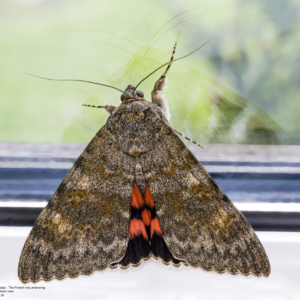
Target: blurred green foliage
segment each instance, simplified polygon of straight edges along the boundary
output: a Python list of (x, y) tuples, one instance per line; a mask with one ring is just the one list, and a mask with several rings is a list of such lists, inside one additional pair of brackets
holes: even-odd
[[(188, 133), (190, 137), (201, 139), (203, 143), (235, 143), (278, 144), (283, 142), (281, 129), (270, 117), (257, 107), (230, 90), (201, 74), (175, 62), (171, 67), (173, 71), (168, 73), (169, 87), (165, 92), (170, 104), (170, 110), (174, 113), (171, 122), (175, 128)], [(173, 49), (165, 53), (151, 47), (140, 47), (127, 64), (115, 72), (107, 81), (110, 85), (125, 88), (131, 82), (134, 86), (143, 78), (163, 64), (169, 61)], [(78, 140), (84, 142), (88, 141), (92, 138), (91, 133), (96, 131), (102, 126), (99, 116), (99, 112), (91, 108), (87, 108), (72, 120), (64, 133), (63, 139), (67, 141)], [(110, 103), (119, 104), (119, 100), (113, 97), (110, 89), (105, 89), (98, 87), (90, 92), (88, 103), (104, 105)], [(149, 96), (159, 75), (163, 71), (159, 71), (142, 83), (139, 87)]]
[[(52, 78), (77, 78), (111, 84), (124, 90), (128, 84), (135, 84), (161, 63), (168, 61), (175, 40), (180, 30), (177, 57), (192, 51), (214, 35), (215, 39), (196, 53), (172, 66), (169, 76), (169, 87), (165, 93), (170, 104), (173, 127), (202, 143), (300, 143), (299, 131), (300, 127), (299, 112), (300, 104), (297, 98), (299, 90), (299, 20), (300, 3), (291, 0), (233, 1), (171, 1), (95, 0), (79, 1), (5, 0), (0, 3), (1, 24), (0, 49), (1, 60), (0, 79), (0, 141), (89, 141), (109, 117), (105, 111), (82, 107), (82, 103), (119, 105), (120, 94), (114, 90), (76, 82), (53, 82), (30, 77), (23, 73), (29, 73)], [(140, 86), (149, 100), (150, 92), (155, 81), (161, 73), (157, 72)]]

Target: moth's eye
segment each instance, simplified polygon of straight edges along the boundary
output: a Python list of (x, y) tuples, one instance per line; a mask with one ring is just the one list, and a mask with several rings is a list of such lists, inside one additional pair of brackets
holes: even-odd
[(138, 97), (143, 98), (144, 97), (144, 93), (140, 90), (136, 90), (136, 93)]
[(121, 101), (123, 102), (125, 100), (125, 96), (124, 92), (121, 96)]

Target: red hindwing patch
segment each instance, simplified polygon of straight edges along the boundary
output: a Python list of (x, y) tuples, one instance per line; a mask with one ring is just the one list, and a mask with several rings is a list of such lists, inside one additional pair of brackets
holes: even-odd
[(151, 222), (151, 214), (150, 210), (149, 210), (146, 208), (145, 207), (141, 213), (141, 217), (143, 222), (146, 226), (150, 226)]
[(136, 183), (134, 182), (133, 188), (133, 192), (132, 197), (131, 206), (137, 209), (141, 209), (145, 204), (145, 202), (142, 194)]
[(133, 219), (130, 221), (130, 225), (129, 238), (132, 239), (140, 235), (142, 235), (147, 241), (148, 239), (148, 235), (144, 224), (141, 220)]
[(136, 183), (134, 183), (131, 204), (131, 216), (129, 232), (129, 243), (125, 255), (121, 261), (112, 266), (120, 265), (125, 267), (131, 264), (136, 265), (143, 259), (148, 258), (151, 253), (152, 253), (154, 257), (158, 257), (167, 263), (171, 262), (176, 265), (180, 262), (175, 259), (169, 251), (163, 239), (161, 227), (158, 219), (156, 215), (154, 200), (153, 199), (148, 186), (146, 186), (145, 195), (145, 199)]
[(161, 236), (162, 235), (162, 231), (157, 217), (153, 218), (155, 219), (151, 219), (151, 223), (150, 227), (151, 237), (152, 238), (154, 233), (156, 233), (156, 234)]
[(150, 191), (148, 185), (146, 186), (145, 197), (145, 201), (146, 205), (150, 208), (154, 208), (155, 204)]

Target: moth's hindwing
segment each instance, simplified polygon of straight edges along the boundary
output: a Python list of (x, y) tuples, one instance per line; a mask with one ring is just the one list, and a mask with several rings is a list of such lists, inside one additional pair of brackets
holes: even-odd
[(213, 270), (220, 273), (226, 272), (245, 275), (268, 276), (270, 272), (270, 264), (264, 249), (252, 228), (245, 218), (236, 208), (184, 144), (165, 122), (158, 121), (158, 126), (160, 138), (154, 150), (148, 153), (143, 164), (147, 165), (151, 162), (151, 171), (145, 176), (154, 200), (158, 218), (161, 226), (163, 237), (170, 252), (177, 259), (184, 262), (193, 267), (200, 267), (208, 271)]
[(122, 260), (118, 263), (112, 265), (111, 268), (114, 268), (119, 265), (123, 268), (126, 268), (130, 266), (137, 266), (143, 261), (148, 259), (151, 255), (151, 247), (149, 243), (149, 239), (147, 227), (147, 222), (145, 222), (145, 218), (146, 217), (142, 218), (144, 205), (144, 198), (136, 183), (134, 183), (131, 204), (131, 216), (129, 234), (129, 240), (127, 248), (125, 255)]
[(18, 273), (20, 280), (25, 283), (30, 281), (35, 282), (42, 280), (61, 279), (67, 277), (76, 277), (80, 274), (90, 274), (95, 270), (101, 270), (107, 268), (110, 264), (120, 261), (125, 254), (129, 238), (130, 204), (133, 186), (133, 166), (127, 155), (119, 150), (118, 145), (114, 144), (114, 138), (105, 125), (96, 135), (79, 158), (49, 202), (35, 223), (33, 228), (24, 245), (19, 262)]
[(131, 266), (135, 267), (139, 265), (144, 261), (151, 257), (158, 259), (167, 265), (172, 264), (179, 267), (181, 263), (185, 265), (185, 262), (177, 260), (171, 254), (162, 236), (162, 232), (156, 213), (155, 204), (148, 186), (146, 186), (144, 196), (135, 182), (134, 184), (131, 205), (131, 217), (129, 235), (129, 241), (125, 256), (124, 255), (122, 261), (109, 266), (113, 268), (120, 266), (123, 270)]

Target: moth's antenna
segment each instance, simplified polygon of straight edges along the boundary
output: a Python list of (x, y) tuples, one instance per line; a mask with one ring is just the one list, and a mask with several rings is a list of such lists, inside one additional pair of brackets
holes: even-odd
[[(170, 68), (173, 61), (177, 45), (178, 42), (176, 41), (174, 46), (170, 61), (169, 60), (168, 66), (165, 71), (163, 75), (160, 77), (163, 77), (161, 78), (166, 77), (166, 75)], [(179, 34), (178, 35), (179, 37)]]
[(189, 138), (177, 131), (178, 130), (173, 129), (174, 131), (175, 132), (184, 138), (190, 141), (196, 145), (202, 148), (206, 148), (200, 144)]
[(177, 41), (176, 40), (174, 47), (172, 55), (169, 63), (168, 66), (165, 71), (163, 75), (163, 76), (167, 76), (166, 75), (170, 68), (172, 64), (174, 57), (177, 45)]
[(25, 74), (35, 77), (47, 80), (56, 81), (74, 81), (85, 82), (98, 85), (109, 87), (117, 90), (123, 93), (125, 93), (125, 91), (124, 91), (112, 86), (100, 83), (90, 81), (74, 79), (52, 79), (39, 76), (33, 75), (34, 74), (25, 73)]
[[(146, 56), (148, 52), (148, 51), (152, 48), (147, 45), (148, 48), (147, 49), (144, 55), (145, 58)], [(180, 31), (178, 31), (176, 40), (177, 44), (179, 39), (180, 33)]]
[[(170, 64), (170, 62), (167, 62), (156, 69), (148, 75), (137, 84), (135, 89), (137, 89), (138, 86), (145, 80), (157, 71), (166, 65)], [(214, 38), (213, 37), (210, 39), (195, 50), (190, 53), (186, 55), (181, 57), (174, 60), (171, 61), (174, 62), (184, 58), (192, 54), (201, 48), (205, 45), (210, 41)]]

